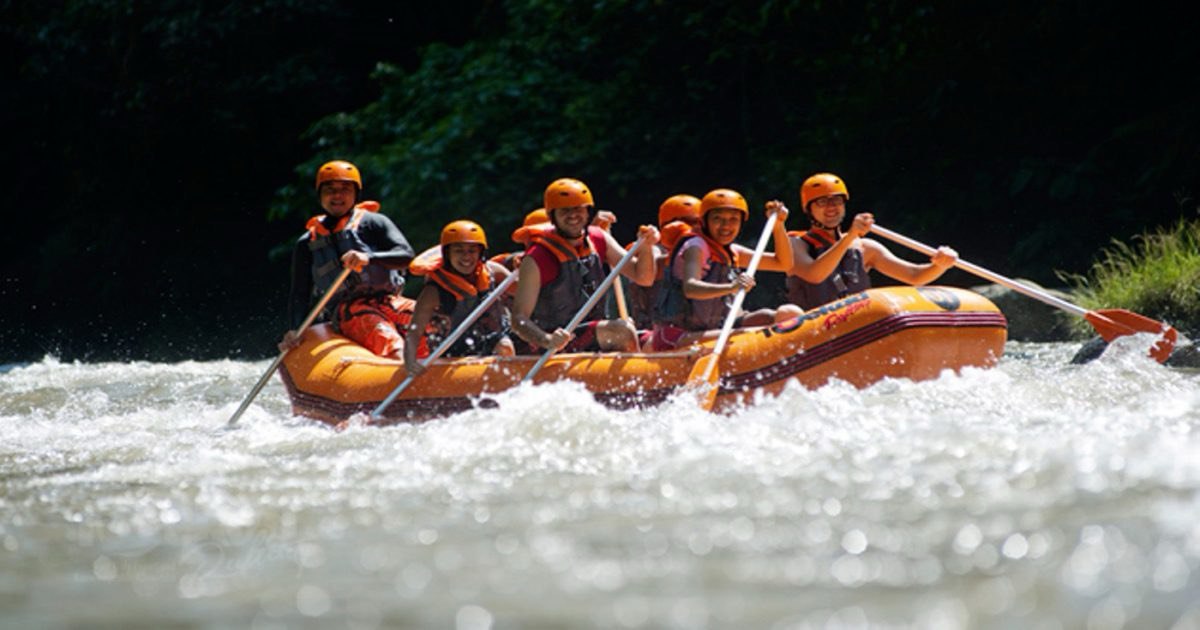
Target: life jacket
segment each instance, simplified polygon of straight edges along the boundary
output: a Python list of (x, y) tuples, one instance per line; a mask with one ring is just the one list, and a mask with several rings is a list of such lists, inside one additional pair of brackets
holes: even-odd
[[(358, 229), (364, 217), (373, 210), (356, 206), (353, 211), (339, 218), (331, 232), (322, 221), (329, 216), (324, 214), (311, 217), (305, 226), (308, 231), (308, 247), (312, 255), (313, 297), (319, 297), (326, 293), (342, 270), (341, 256), (352, 250), (369, 254), (373, 251), (359, 238)], [(330, 303), (372, 294), (393, 293), (402, 289), (405, 280), (399, 271), (386, 268), (378, 264), (366, 264), (362, 271), (350, 274)]]
[[(474, 272), (474, 281), (448, 268), (444, 260), (425, 275), (428, 280), (433, 282), (438, 292), (440, 313), (446, 317), (445, 328), (432, 336), (431, 343), (438, 344), (460, 325), (495, 288), (495, 282), (485, 263), (481, 261)], [(491, 353), (497, 341), (509, 332), (509, 319), (507, 309), (500, 299), (493, 303), (458, 340), (446, 353), (450, 356), (474, 355)]]
[[(789, 275), (786, 280), (788, 301), (807, 311), (851, 294), (860, 292), (870, 288), (869, 276), (864, 266), (862, 250), (855, 248), (851, 248), (845, 252), (840, 262), (825, 280), (820, 283), (812, 284), (798, 277)], [(836, 243), (835, 237), (823, 230), (810, 230), (806, 232), (789, 232), (789, 236), (799, 236), (812, 259), (816, 259)]]
[(660, 230), (660, 240), (659, 244), (669, 251), (678, 243), (679, 239), (688, 236), (692, 233), (692, 227), (683, 221), (672, 221), (664, 225)]
[[(604, 233), (597, 228), (589, 225), (583, 244), (577, 247), (562, 237), (551, 224), (543, 224), (533, 230), (532, 243), (526, 254), (531, 254), (535, 248), (541, 248), (548, 252), (559, 265), (558, 277), (547, 283), (544, 278), (537, 302), (531, 316), (532, 321), (544, 330), (549, 331), (565, 326), (587, 301), (606, 276), (602, 252), (606, 253)], [(597, 305), (584, 317), (583, 322), (604, 319), (604, 305), (598, 300)]]
[[(637, 329), (644, 330), (651, 328), (653, 324), (654, 311), (663, 283), (662, 279), (667, 265), (658, 266), (656, 279), (651, 286), (646, 287), (631, 282), (624, 286), (627, 298), (627, 307)], [(677, 239), (672, 239), (668, 245), (664, 247), (665, 238), (653, 246), (656, 251), (668, 255)], [(668, 224), (671, 225), (685, 225), (679, 222)], [(636, 245), (631, 243), (630, 247)]]
[(720, 328), (732, 303), (732, 294), (710, 299), (689, 299), (683, 292), (683, 281), (673, 272), (677, 265), (683, 265), (682, 249), (690, 240), (698, 238), (702, 240), (707, 255), (700, 280), (716, 284), (733, 282), (737, 276), (736, 257), (731, 248), (716, 242), (699, 230), (694, 230), (678, 241), (670, 254), (655, 307), (654, 322), (675, 325), (690, 331), (708, 330)]

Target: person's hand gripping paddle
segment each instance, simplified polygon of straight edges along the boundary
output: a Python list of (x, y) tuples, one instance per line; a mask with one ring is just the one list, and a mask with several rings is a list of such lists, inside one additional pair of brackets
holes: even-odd
[[(686, 383), (686, 387), (696, 388), (699, 393), (699, 405), (708, 412), (713, 408), (716, 398), (720, 373), (718, 369), (718, 363), (727, 343), (734, 324), (739, 314), (747, 292), (745, 288), (739, 288), (735, 295), (716, 342), (711, 353), (700, 357), (693, 366)], [(768, 218), (746, 271), (746, 275), (753, 277), (756, 272), (777, 220), (777, 214), (772, 212)]]

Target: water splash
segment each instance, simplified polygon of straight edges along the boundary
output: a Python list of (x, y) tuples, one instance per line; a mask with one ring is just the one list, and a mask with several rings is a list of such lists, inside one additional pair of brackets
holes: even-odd
[(1072, 344), (1011, 344), (997, 369), (947, 373), (932, 381), (886, 380), (861, 391), (838, 381), (813, 392), (796, 386), (726, 415), (704, 413), (685, 395), (646, 410), (615, 411), (599, 405), (577, 384), (522, 386), (455, 416), (422, 424), (337, 431), (292, 415), (279, 382), (267, 386), (234, 431), (222, 427), (266, 362), (68, 364), (49, 359), (0, 372), (0, 581), (15, 625), (44, 625), (48, 620), (119, 624), (138, 622), (208, 625), (508, 626), (641, 627), (868, 625), (962, 627), (1031, 625), (1167, 627), (1200, 618), (1200, 529), (1200, 376), (1155, 364), (1132, 338), (1114, 343), (1099, 361), (1072, 367)]

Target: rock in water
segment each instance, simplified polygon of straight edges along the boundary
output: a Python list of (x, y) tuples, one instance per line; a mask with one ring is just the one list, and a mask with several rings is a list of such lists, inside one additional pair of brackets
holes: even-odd
[[(1045, 342), (1066, 341), (1073, 339), (1071, 320), (1073, 316), (1055, 307), (1048, 305), (1003, 286), (995, 284), (990, 284), (970, 288), (991, 301), (1003, 312), (1008, 321), (1008, 339), (1015, 341)], [(1020, 278), (1018, 282), (1039, 289), (1062, 299), (1070, 301), (1071, 295), (1054, 289), (1046, 289), (1034, 282)]]

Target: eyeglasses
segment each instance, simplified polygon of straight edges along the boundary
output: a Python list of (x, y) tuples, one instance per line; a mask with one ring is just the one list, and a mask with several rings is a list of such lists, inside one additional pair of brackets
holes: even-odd
[(816, 207), (821, 208), (844, 206), (846, 202), (845, 198), (840, 195), (833, 195), (822, 197), (812, 201), (812, 205)]
[(320, 195), (331, 195), (354, 194), (356, 191), (356, 187), (354, 184), (346, 182), (327, 182), (322, 185), (320, 189)]

